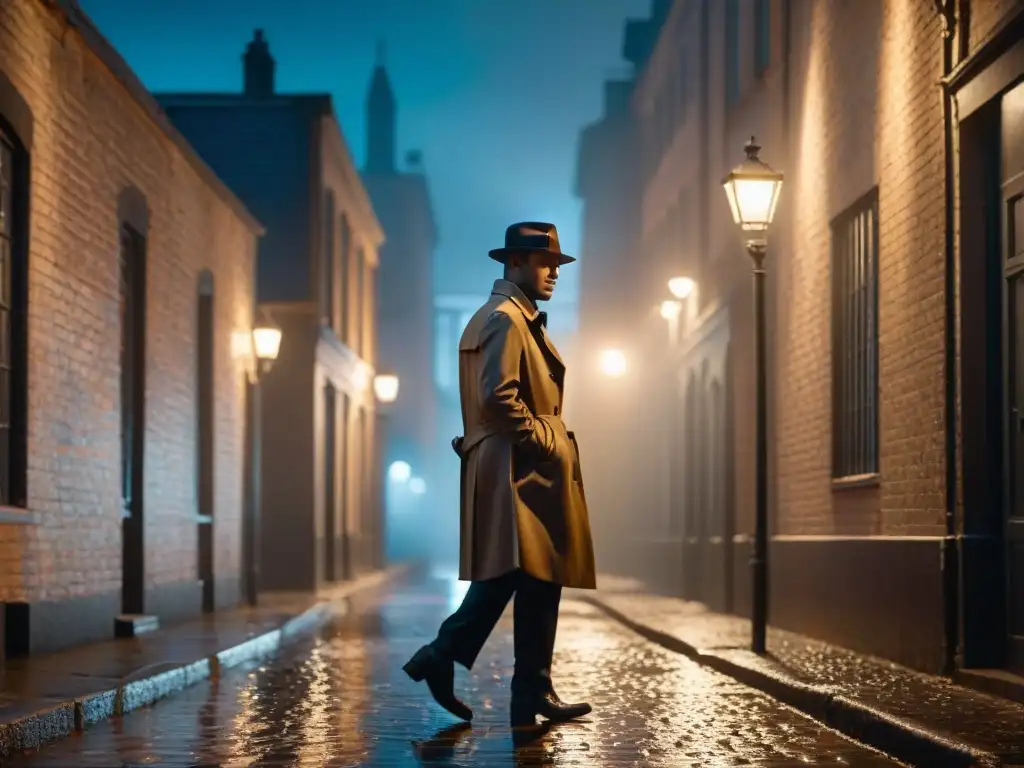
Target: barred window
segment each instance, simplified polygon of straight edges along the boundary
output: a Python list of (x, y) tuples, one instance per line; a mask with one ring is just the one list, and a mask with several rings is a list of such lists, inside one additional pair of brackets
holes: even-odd
[(878, 473), (878, 194), (876, 188), (836, 218), (832, 224), (832, 328), (833, 420), (833, 477), (837, 479), (867, 476)]

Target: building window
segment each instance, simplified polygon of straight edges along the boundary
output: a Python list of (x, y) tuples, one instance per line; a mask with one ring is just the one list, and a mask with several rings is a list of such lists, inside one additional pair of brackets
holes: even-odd
[(26, 466), (27, 370), (25, 349), (26, 335), (26, 216), (28, 199), (27, 188), (27, 156), (12, 138), (5, 133), (0, 122), (0, 504), (18, 506), (27, 505), (25, 476)]
[(756, 76), (761, 76), (769, 68), (771, 53), (771, 0), (755, 0), (754, 15), (754, 31), (755, 35), (754, 46), (754, 64)]
[(725, 101), (727, 109), (738, 101), (740, 93), (740, 72), (739, 61), (740, 57), (739, 34), (739, 17), (738, 0), (725, 0), (725, 44), (724, 48), (725, 62)]
[(340, 248), (339, 290), (340, 302), (340, 322), (336, 329), (341, 342), (348, 344), (348, 338), (350, 298), (349, 293), (349, 274), (351, 259), (351, 230), (347, 216), (343, 212), (339, 218)]
[(146, 238), (128, 225), (123, 225), (121, 231), (120, 266), (120, 297), (121, 331), (120, 360), (120, 394), (122, 511), (125, 518), (132, 518), (138, 511), (135, 507), (137, 484), (141, 477), (140, 468), (134, 464), (142, 455), (141, 411), (143, 402), (145, 340), (144, 335)]
[(361, 357), (365, 355), (364, 342), (364, 337), (366, 305), (366, 260), (363, 248), (358, 247), (355, 254), (354, 293), (355, 324), (352, 345), (355, 352)]
[(322, 273), (322, 310), (324, 319), (329, 327), (335, 328), (335, 231), (334, 227), (335, 217), (335, 199), (333, 191), (327, 190), (324, 196), (323, 240)]
[(844, 478), (876, 474), (878, 469), (878, 198), (877, 188), (832, 221), (832, 281), (833, 477)]

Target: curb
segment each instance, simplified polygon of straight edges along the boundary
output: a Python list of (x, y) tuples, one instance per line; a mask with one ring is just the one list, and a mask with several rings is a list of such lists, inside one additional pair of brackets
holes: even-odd
[(117, 687), (57, 703), (52, 706), (0, 724), (0, 761), (19, 751), (37, 748), (48, 742), (66, 737), (95, 723), (142, 708), (204, 680), (217, 677), (221, 670), (268, 656), (293, 640), (316, 630), (328, 623), (349, 597), (407, 578), (416, 566), (406, 564), (377, 572), (352, 584), (347, 590), (343, 587), (289, 619), (279, 627), (255, 636), (241, 643), (190, 663), (160, 665), (163, 669), (133, 680), (124, 679)]
[(1003, 764), (998, 755), (956, 741), (948, 737), (845, 696), (826, 686), (807, 683), (772, 670), (754, 668), (713, 652), (704, 652), (676, 637), (659, 631), (634, 620), (597, 598), (585, 596), (580, 599), (652, 642), (763, 692), (856, 741), (876, 749), (910, 765), (933, 766), (995, 768)]

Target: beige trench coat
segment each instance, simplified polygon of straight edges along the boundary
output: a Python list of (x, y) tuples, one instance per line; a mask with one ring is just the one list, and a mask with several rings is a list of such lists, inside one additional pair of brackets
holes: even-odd
[(595, 565), (577, 443), (561, 419), (565, 366), (541, 322), (540, 313), (515, 284), (499, 279), (494, 285), (490, 300), (472, 317), (461, 338), (459, 348), (460, 392), (465, 433), (462, 444), (460, 579), (486, 581), (520, 567), (534, 577), (568, 587), (595, 589)]

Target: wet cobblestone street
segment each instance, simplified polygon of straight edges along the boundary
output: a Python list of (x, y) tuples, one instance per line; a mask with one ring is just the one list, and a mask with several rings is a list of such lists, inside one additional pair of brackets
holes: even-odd
[(473, 672), (457, 671), (457, 688), (477, 714), (471, 728), (462, 727), (430, 700), (425, 686), (412, 683), (400, 668), (459, 601), (464, 585), (440, 579), (355, 598), (347, 615), (316, 637), (296, 643), (265, 663), (228, 671), (218, 680), (205, 682), (141, 712), (91, 727), (87, 732), (8, 761), (11, 766), (111, 767), (116, 766), (360, 766), (377, 767), (429, 765), (468, 766), (666, 766), (671, 768), (733, 766), (890, 766), (898, 764), (859, 746), (760, 693), (646, 641), (582, 602), (563, 600), (553, 679), (564, 700), (590, 700), (596, 711), (584, 720), (543, 730), (528, 742), (514, 743), (507, 721), (512, 658), (511, 610), (493, 634)]

